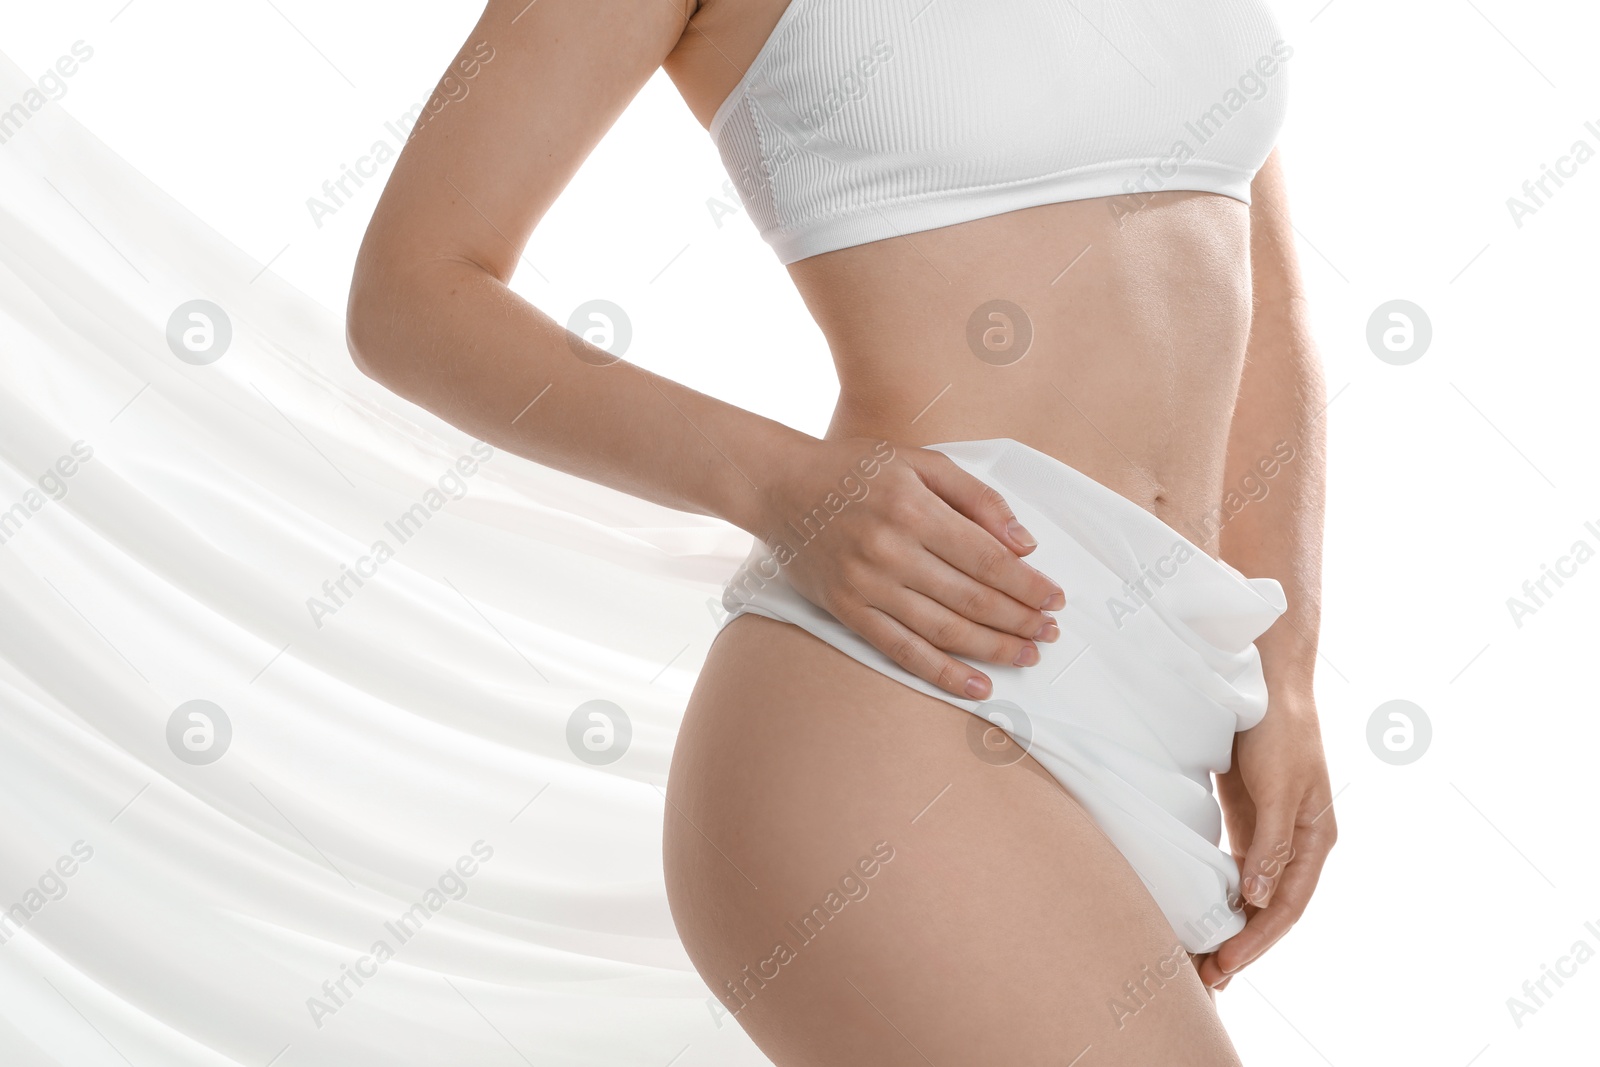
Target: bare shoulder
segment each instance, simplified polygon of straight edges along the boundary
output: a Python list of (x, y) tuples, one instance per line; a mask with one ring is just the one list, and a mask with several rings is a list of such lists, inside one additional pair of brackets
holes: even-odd
[(440, 259), (469, 260), (504, 280), (509, 279), (532, 229), (636, 94), (677, 49), (698, 6), (695, 0), (491, 0), (444, 72), (395, 165), (368, 230), (357, 267), (358, 284), (364, 272), (379, 273)]

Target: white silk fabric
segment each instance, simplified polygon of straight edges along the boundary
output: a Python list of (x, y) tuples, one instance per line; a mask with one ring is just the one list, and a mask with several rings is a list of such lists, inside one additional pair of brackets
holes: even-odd
[[(54, 105), (28, 109), (30, 79), (0, 56), (0, 98), (28, 111), (0, 145), (0, 1032), (5, 1067), (161, 1065), (165, 1067), (397, 1067), (457, 1063), (752, 1065), (767, 1063), (696, 975), (670, 921), (661, 869), (662, 792), (681, 711), (717, 626), (716, 599), (750, 539), (729, 524), (652, 505), (482, 445), (359, 374), (347, 355), (341, 321), (212, 231)], [(179, 358), (166, 335), (176, 310), (196, 299), (223, 309), (232, 337), (221, 357), (202, 365)], [(609, 764), (578, 757), (619, 743), (626, 716), (626, 750)]]

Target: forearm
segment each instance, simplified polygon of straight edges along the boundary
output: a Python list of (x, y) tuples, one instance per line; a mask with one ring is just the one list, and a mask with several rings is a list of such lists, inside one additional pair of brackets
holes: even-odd
[(671, 381), (583, 342), (477, 265), (442, 258), (407, 270), (390, 269), (353, 287), (348, 318), (349, 345), (359, 367), (384, 386), (487, 443), (557, 469), (675, 509), (719, 517), (759, 536), (766, 511), (762, 482), (782, 454), (809, 435)]
[(1229, 514), (1220, 533), (1221, 556), (1248, 576), (1277, 578), (1286, 593), (1287, 611), (1256, 643), (1270, 692), (1281, 701), (1311, 698), (1320, 622), (1322, 541), (1325, 497), (1325, 386), (1321, 366), (1310, 333), (1281, 179), (1275, 153), (1253, 185), (1251, 253), (1255, 306), (1245, 365), (1229, 438), (1226, 483), (1231, 492), (1247, 486), (1244, 505)]

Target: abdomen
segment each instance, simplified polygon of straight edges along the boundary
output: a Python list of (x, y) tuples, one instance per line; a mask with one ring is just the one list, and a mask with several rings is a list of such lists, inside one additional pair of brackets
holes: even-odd
[(1204, 514), (1220, 495), (1226, 443), (1250, 326), (1249, 207), (1216, 194), (1167, 192), (1144, 198), (1100, 199), (1049, 205), (827, 253), (789, 267), (830, 346), (840, 378), (840, 398), (828, 436), (882, 436), (912, 444), (1011, 436), (1078, 468), (1178, 525)]

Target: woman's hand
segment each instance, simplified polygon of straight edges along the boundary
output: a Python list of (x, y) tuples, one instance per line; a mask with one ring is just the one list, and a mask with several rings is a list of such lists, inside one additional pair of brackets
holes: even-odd
[(911, 673), (963, 699), (986, 699), (993, 690), (989, 677), (948, 653), (994, 663), (1028, 666), (1040, 661), (1036, 641), (1056, 641), (1060, 632), (1049, 612), (1065, 606), (1062, 588), (1020, 559), (1037, 545), (998, 492), (937, 451), (865, 438), (823, 440), (795, 449), (763, 487), (768, 528), (756, 532), (773, 551), (791, 585)]
[(1236, 862), (1240, 863), (1246, 927), (1205, 957), (1199, 969), (1204, 984), (1223, 989), (1232, 974), (1257, 959), (1297, 921), (1305, 909), (1337, 834), (1331, 791), (1314, 704), (1309, 696), (1290, 699), (1272, 696), (1266, 716), (1257, 726), (1236, 735), (1230, 771), (1218, 776), (1218, 792)]

